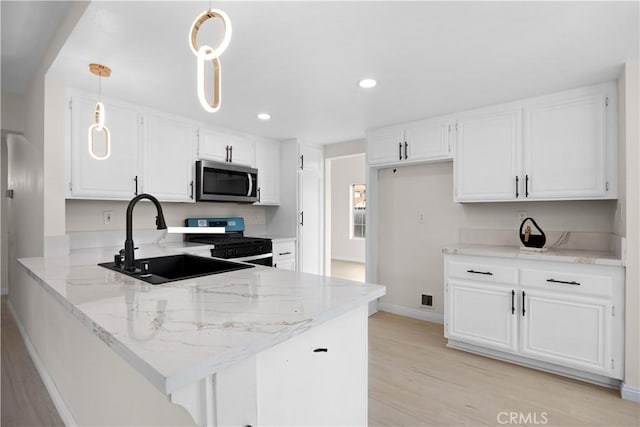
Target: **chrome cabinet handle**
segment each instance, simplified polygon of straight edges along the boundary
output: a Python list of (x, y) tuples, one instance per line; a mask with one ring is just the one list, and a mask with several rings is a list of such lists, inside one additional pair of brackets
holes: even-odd
[(408, 159), (407, 151), (408, 149), (408, 144), (405, 140), (404, 145), (404, 158), (407, 159)]
[(137, 174), (134, 178), (135, 186), (135, 190), (134, 195), (138, 195), (138, 177)]
[(527, 197), (529, 196), (529, 192), (528, 185), (529, 187), (528, 181), (529, 183), (529, 179), (528, 175), (525, 175), (525, 197)]
[(522, 316), (524, 317), (526, 312), (525, 307), (525, 291), (522, 291)]
[(399, 160), (402, 160), (402, 142), (399, 142)]
[(228, 144), (225, 148), (226, 150), (226, 154), (225, 161), (227, 162), (231, 161), (229, 159), (229, 147)]
[(512, 311), (512, 315), (515, 314), (515, 290), (512, 290), (511, 300), (512, 308), (511, 306)]
[(279, 253), (280, 256), (287, 255), (291, 254), (293, 252), (288, 251), (287, 252), (283, 252)]
[(191, 189), (190, 195), (190, 199), (194, 200), (194, 183), (193, 179), (190, 183), (190, 191)]
[(516, 198), (519, 198), (519, 178), (517, 175), (515, 178), (515, 184), (516, 190), (515, 192)]
[(233, 152), (233, 147), (231, 146), (229, 146), (229, 162), (230, 162), (234, 161), (232, 160)]

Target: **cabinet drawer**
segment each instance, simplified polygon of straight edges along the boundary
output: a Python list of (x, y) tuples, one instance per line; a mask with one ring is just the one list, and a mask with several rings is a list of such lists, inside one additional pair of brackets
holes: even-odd
[(448, 276), (463, 279), (486, 282), (497, 283), (504, 283), (517, 284), (518, 280), (518, 269), (514, 267), (496, 265), (481, 263), (448, 261)]
[(588, 274), (583, 272), (561, 271), (543, 270), (521, 269), (521, 285), (524, 287), (535, 287), (541, 289), (556, 290), (560, 290), (564, 292), (573, 292), (581, 294), (600, 295), (609, 296), (613, 294), (613, 278), (609, 276), (593, 274)]
[(272, 243), (272, 251), (274, 259), (276, 258), (280, 259), (293, 258), (295, 257), (295, 241), (287, 241), (283, 242)]

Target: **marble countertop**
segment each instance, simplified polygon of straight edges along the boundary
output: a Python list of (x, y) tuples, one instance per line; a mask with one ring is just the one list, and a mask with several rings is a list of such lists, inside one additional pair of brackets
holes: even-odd
[[(157, 285), (152, 285), (96, 265), (100, 262), (111, 261), (118, 248), (89, 249), (63, 257), (19, 259), (28, 274), (100, 339), (120, 355), (164, 393), (168, 394), (199, 379), (224, 369), (240, 360), (262, 351), (322, 323), (385, 295), (385, 286), (357, 282), (260, 266), (248, 269)], [(208, 246), (173, 243), (164, 245), (141, 245), (135, 256), (141, 258), (186, 253), (198, 253)]]
[(253, 237), (268, 238), (272, 240), (274, 242), (278, 242), (295, 241), (297, 237), (278, 235), (265, 234), (253, 233), (247, 233), (246, 236), (249, 237)]
[(442, 252), (446, 254), (454, 254), (498, 257), (531, 260), (552, 261), (583, 264), (590, 264), (616, 266), (624, 266), (624, 261), (618, 256), (611, 252), (570, 249), (549, 249), (543, 252), (539, 252), (527, 250), (522, 250), (518, 247), (512, 246), (474, 245), (462, 245), (445, 247)]

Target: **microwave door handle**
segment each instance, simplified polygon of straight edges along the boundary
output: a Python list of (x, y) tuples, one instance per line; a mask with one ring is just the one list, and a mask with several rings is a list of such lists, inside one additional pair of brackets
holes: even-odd
[(249, 187), (248, 191), (247, 196), (251, 196), (251, 195), (253, 188), (253, 184), (252, 177), (250, 173), (247, 173), (249, 185)]

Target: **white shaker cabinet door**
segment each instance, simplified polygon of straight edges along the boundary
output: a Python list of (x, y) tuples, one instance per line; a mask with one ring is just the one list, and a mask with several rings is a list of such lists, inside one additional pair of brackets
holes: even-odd
[(446, 332), (449, 339), (467, 342), (512, 353), (517, 351), (517, 335), (518, 307), (514, 288), (509, 286), (491, 285), (475, 282), (469, 282), (452, 279), (447, 280), (447, 299)]
[(454, 161), (455, 177), (455, 201), (505, 201), (516, 200), (522, 197), (520, 177), (520, 161), (521, 113), (519, 109), (477, 113), (461, 116), (456, 124), (456, 153)]
[(280, 203), (280, 145), (279, 141), (262, 140), (256, 142), (256, 167), (258, 170), (258, 204), (263, 205), (279, 205)]
[(564, 199), (606, 196), (605, 161), (606, 157), (605, 148), (605, 95), (588, 95), (551, 102), (524, 108), (524, 146), (526, 197), (530, 199)]
[(255, 143), (253, 140), (236, 136), (232, 136), (230, 140), (229, 162), (232, 163), (251, 167), (255, 167), (256, 163), (256, 150)]
[(451, 144), (450, 137), (452, 129), (452, 122), (451, 117), (441, 117), (412, 123), (406, 125), (404, 134), (407, 145), (407, 160), (414, 161), (442, 160), (451, 157)]
[(612, 315), (611, 304), (607, 299), (585, 297), (532, 289), (525, 289), (519, 293), (524, 309), (521, 322), (521, 354), (532, 358), (602, 375), (613, 376), (615, 367), (612, 357)]
[[(135, 196), (139, 171), (140, 129), (140, 117), (137, 112), (117, 106), (105, 100), (105, 124), (110, 133), (111, 145), (110, 156), (103, 160), (96, 160), (89, 153), (89, 139), (88, 132), (89, 126), (95, 122), (95, 113), (96, 100), (78, 96), (74, 96), (71, 101), (71, 181), (69, 185), (71, 198), (84, 198), (128, 200)], [(97, 153), (104, 154), (104, 145), (101, 132), (95, 132), (95, 149)]]
[(397, 163), (405, 158), (404, 145), (404, 129), (399, 126), (395, 126), (374, 130), (368, 133), (367, 138), (367, 162), (372, 165)]
[(144, 122), (143, 155), (143, 164), (144, 178), (141, 186), (145, 192), (153, 195), (162, 201), (171, 201), (190, 202), (194, 201), (194, 175), (195, 159), (194, 152), (197, 134), (195, 126), (167, 117), (152, 115), (147, 115)]
[(198, 159), (205, 160), (209, 160), (221, 162), (228, 162), (229, 156), (229, 148), (231, 141), (230, 135), (204, 128), (200, 128), (198, 131)]

